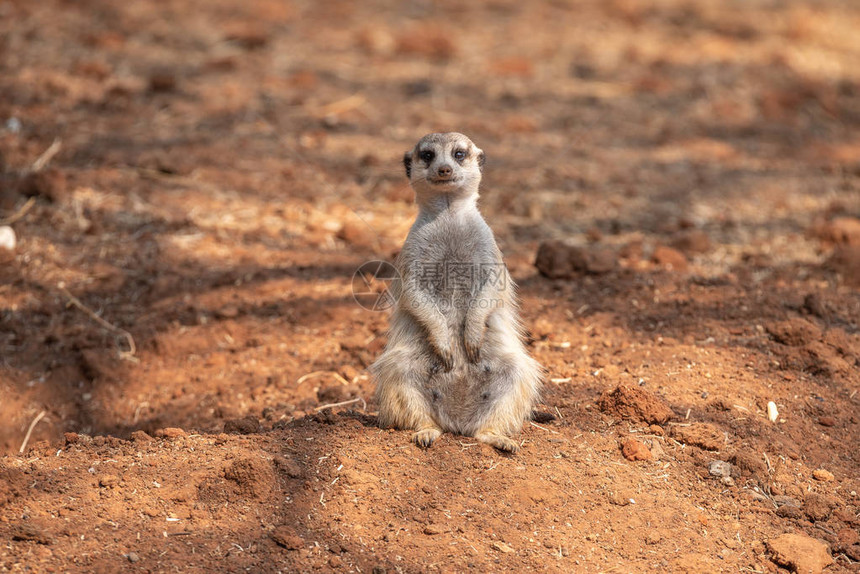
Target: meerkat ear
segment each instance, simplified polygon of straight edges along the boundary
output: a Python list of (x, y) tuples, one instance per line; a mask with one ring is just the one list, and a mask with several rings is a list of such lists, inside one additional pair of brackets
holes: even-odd
[(405, 167), (407, 178), (411, 180), (411, 169), (412, 161), (411, 152), (406, 152), (403, 157), (403, 162)]
[(485, 155), (483, 151), (479, 149), (478, 151), (477, 160), (478, 165), (480, 170), (482, 171), (486, 160)]

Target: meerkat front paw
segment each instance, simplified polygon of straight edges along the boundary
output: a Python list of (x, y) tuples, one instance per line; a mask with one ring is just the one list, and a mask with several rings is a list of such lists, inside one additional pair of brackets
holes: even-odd
[(477, 364), (480, 360), (480, 343), (470, 342), (467, 338), (464, 342), (464, 344), (466, 355), (470, 363)]
[(481, 331), (475, 332), (467, 328), (465, 329), (463, 338), (466, 355), (469, 361), (474, 364), (480, 363), (481, 351), (481, 347), (483, 336), (483, 332)]
[(417, 445), (424, 448), (430, 447), (441, 434), (441, 430), (434, 427), (419, 430), (412, 435), (412, 441)]
[(475, 435), (475, 438), (480, 441), (488, 444), (501, 451), (516, 454), (519, 449), (519, 444), (511, 438), (497, 433), (493, 431), (485, 431)]
[[(453, 351), (449, 348), (434, 347), (442, 372), (448, 372), (453, 369), (454, 361)], [(438, 368), (433, 370), (439, 370)]]

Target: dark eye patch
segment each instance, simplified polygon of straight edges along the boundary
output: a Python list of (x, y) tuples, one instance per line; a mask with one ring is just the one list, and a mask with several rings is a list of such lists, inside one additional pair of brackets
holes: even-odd
[(435, 152), (431, 150), (423, 150), (418, 154), (421, 160), (427, 163), (431, 162), (435, 157)]

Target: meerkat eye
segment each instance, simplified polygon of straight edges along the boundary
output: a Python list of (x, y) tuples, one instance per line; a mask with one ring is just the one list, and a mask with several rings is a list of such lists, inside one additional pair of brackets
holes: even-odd
[(434, 159), (435, 155), (434, 151), (429, 150), (425, 150), (420, 152), (419, 156), (421, 160), (428, 163), (432, 161)]
[(453, 156), (456, 160), (461, 161), (466, 157), (466, 152), (463, 150), (456, 150), (453, 155)]

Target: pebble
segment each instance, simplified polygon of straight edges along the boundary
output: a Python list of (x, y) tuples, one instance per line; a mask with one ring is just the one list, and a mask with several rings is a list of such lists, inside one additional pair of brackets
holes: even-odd
[(171, 427), (155, 430), (155, 437), (172, 439), (186, 436), (187, 434), (183, 429), (179, 428)]
[(767, 410), (768, 418), (770, 422), (774, 423), (778, 420), (779, 414), (776, 404), (772, 401), (767, 402)]
[(129, 553), (125, 555), (129, 562), (134, 563), (138, 562), (141, 558), (134, 552), (129, 552)]
[(732, 465), (728, 462), (723, 461), (719, 460), (716, 460), (709, 463), (708, 470), (710, 475), (717, 477), (730, 477), (732, 472)]
[(423, 532), (427, 535), (436, 535), (444, 533), (448, 530), (444, 525), (436, 524), (429, 524), (424, 528)]
[(8, 226), (0, 226), (0, 250), (13, 251), (15, 250), (17, 242), (16, 235), (13, 229)]
[(644, 461), (652, 459), (652, 454), (649, 448), (642, 442), (632, 437), (628, 437), (623, 440), (621, 447), (623, 456), (628, 460), (633, 461)]
[(813, 478), (820, 481), (825, 482), (833, 481), (835, 477), (832, 473), (824, 469), (817, 469), (812, 473)]
[(820, 574), (824, 568), (833, 562), (829, 554), (826, 544), (816, 539), (800, 534), (784, 534), (766, 543), (773, 556), (773, 561), (780, 565), (788, 567), (799, 573), (810, 574)]
[(666, 246), (657, 246), (653, 252), (652, 259), (655, 263), (668, 270), (682, 271), (687, 270), (688, 262), (683, 253), (673, 248)]
[(274, 542), (288, 550), (299, 550), (304, 546), (304, 542), (301, 537), (298, 536), (293, 529), (287, 526), (278, 526), (271, 532), (270, 536)]
[(99, 478), (99, 486), (107, 488), (111, 488), (115, 486), (119, 483), (119, 476), (107, 474)]

